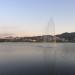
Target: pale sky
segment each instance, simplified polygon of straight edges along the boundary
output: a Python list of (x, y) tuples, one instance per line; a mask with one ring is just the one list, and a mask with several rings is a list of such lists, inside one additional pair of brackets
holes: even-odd
[[(40, 35), (41, 35), (46, 32), (48, 23), (50, 18), (51, 17), (52, 17), (55, 24), (56, 34), (59, 34), (65, 32), (75, 32), (75, 20), (74, 22), (75, 18), (75, 0), (0, 0), (0, 34), (14, 34), (22, 36)], [(53, 26), (50, 25), (51, 26), (49, 26), (51, 30)], [(52, 33), (52, 29), (50, 32)]]

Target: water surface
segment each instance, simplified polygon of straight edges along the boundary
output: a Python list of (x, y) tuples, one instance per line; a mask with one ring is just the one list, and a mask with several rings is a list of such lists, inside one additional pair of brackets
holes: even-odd
[(16, 43), (0, 43), (0, 75), (75, 75), (75, 71), (74, 73), (75, 67), (75, 43), (57, 43), (56, 45), (53, 43), (23, 43), (20, 42)]

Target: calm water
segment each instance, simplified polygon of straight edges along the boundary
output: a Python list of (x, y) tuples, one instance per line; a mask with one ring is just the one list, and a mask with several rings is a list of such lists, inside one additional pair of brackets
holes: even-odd
[(0, 75), (75, 75), (75, 43), (57, 43), (56, 45), (52, 43), (0, 43)]

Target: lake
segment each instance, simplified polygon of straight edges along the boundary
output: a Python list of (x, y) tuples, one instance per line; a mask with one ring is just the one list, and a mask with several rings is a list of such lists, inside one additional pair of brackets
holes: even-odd
[(0, 43), (0, 75), (75, 75), (75, 43), (56, 43), (58, 44), (50, 43), (33, 43), (17, 42), (9, 42), (5, 43)]

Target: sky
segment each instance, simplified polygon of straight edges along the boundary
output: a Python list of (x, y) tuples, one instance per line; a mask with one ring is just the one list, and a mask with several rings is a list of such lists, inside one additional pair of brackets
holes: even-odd
[[(6, 34), (10, 34), (20, 36), (27, 36), (42, 35), (46, 33), (47, 31), (47, 33), (51, 33), (53, 34), (55, 28), (55, 34), (60, 34), (64, 32), (75, 32), (75, 20), (74, 22), (75, 18), (75, 0), (0, 0), (0, 34), (2, 35)], [(50, 23), (51, 22), (50, 18), (52, 18), (53, 23)], [(49, 23), (49, 27), (48, 26)]]

